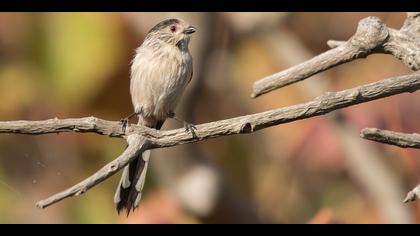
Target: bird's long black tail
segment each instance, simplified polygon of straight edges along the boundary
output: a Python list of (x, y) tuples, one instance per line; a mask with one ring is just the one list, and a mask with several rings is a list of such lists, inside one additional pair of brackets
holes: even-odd
[[(135, 158), (131, 163), (124, 168), (122, 176), (119, 183), (118, 187), (114, 196), (114, 202), (116, 205), (116, 209), (119, 215), (120, 211), (126, 208), (127, 216), (138, 207), (141, 198), (146, 176), (150, 154), (150, 150), (146, 150), (145, 152), (141, 153), (139, 157)], [(160, 129), (164, 122), (157, 122), (157, 124), (153, 125), (153, 128)]]

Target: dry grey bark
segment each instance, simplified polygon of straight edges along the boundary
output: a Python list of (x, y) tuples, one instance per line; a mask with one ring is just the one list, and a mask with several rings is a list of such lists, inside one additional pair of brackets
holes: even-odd
[(361, 137), (370, 140), (387, 144), (389, 144), (397, 146), (404, 148), (420, 148), (420, 134), (415, 133), (411, 134), (409, 134), (379, 129), (375, 128), (366, 128), (361, 131)]
[(251, 96), (254, 98), (274, 90), (306, 79), (311, 76), (339, 65), (360, 58), (364, 58), (373, 53), (379, 53), (390, 54), (397, 58), (414, 71), (420, 70), (420, 13), (408, 13), (407, 18), (403, 26), (400, 30), (389, 28), (377, 17), (368, 17), (360, 21), (356, 33), (346, 42), (335, 41), (329, 40), (328, 45), (333, 48), (309, 60), (283, 71), (273, 74), (255, 82)]
[[(401, 93), (412, 92), (420, 89), (420, 73), (396, 77), (338, 92), (330, 92), (318, 97), (311, 101), (296, 105), (244, 116), (198, 125), (194, 135), (183, 128), (165, 131), (160, 131), (142, 126), (131, 124), (123, 131), (120, 123), (91, 117), (76, 119), (53, 119), (42, 121), (12, 121), (0, 122), (0, 133), (12, 133), (37, 135), (42, 134), (66, 132), (89, 132), (127, 139), (130, 152), (125, 151), (122, 155), (79, 184), (38, 203), (38, 207), (46, 207), (67, 197), (81, 194), (112, 175), (131, 161), (140, 150), (168, 147), (195, 142), (217, 137), (250, 133), (269, 127), (325, 114), (335, 110)], [(135, 146), (129, 141), (132, 136), (147, 138), (147, 145)]]
[(143, 142), (144, 139), (145, 138), (139, 135), (133, 134), (127, 137), (128, 146), (120, 156), (103, 167), (93, 175), (80, 182), (72, 187), (67, 189), (52, 196), (44, 200), (37, 202), (36, 206), (40, 208), (45, 208), (68, 197), (81, 195), (91, 188), (105, 180), (117, 172), (131, 162), (135, 158), (137, 157), (148, 148), (149, 142)]
[(410, 202), (415, 201), (415, 200), (420, 198), (420, 185), (419, 185), (416, 187), (411, 191), (409, 192), (408, 193), (406, 197), (403, 202), (403, 203), (407, 203)]
[[(130, 125), (124, 132), (119, 122), (109, 121), (93, 117), (74, 119), (53, 119), (42, 121), (16, 121), (0, 122), (0, 133), (12, 133), (37, 135), (42, 134), (66, 132), (91, 132), (112, 137), (117, 137), (127, 139), (128, 147), (120, 156), (86, 179), (74, 186), (37, 203), (37, 206), (43, 208), (53, 204), (67, 197), (79, 195), (111, 176), (126, 165), (141, 152), (148, 149), (168, 147), (224, 136), (250, 133), (269, 127), (325, 114), (338, 109), (406, 92), (414, 92), (420, 88), (420, 73), (386, 79), (381, 81), (338, 92), (327, 93), (308, 102), (292, 106), (244, 116), (198, 125), (194, 135), (184, 129), (160, 131), (137, 125)], [(289, 69), (256, 82), (253, 89), (253, 98), (278, 88), (300, 81), (320, 72), (352, 60), (365, 57), (372, 53), (387, 53), (392, 54), (413, 70), (418, 70), (420, 63), (420, 43), (420, 13), (409, 13), (404, 25), (399, 31), (387, 28), (377, 17), (369, 17), (360, 21), (356, 34), (347, 42), (330, 41), (329, 45), (337, 47), (320, 55)], [(147, 141), (143, 142), (145, 137)]]
[[(384, 161), (380, 151), (358, 137), (354, 132), (356, 128), (350, 125), (343, 119), (336, 119), (341, 116), (342, 110), (333, 111), (334, 115), (325, 117), (328, 121), (329, 125), (341, 144), (345, 163), (350, 178), (357, 182), (357, 186), (362, 189), (373, 205), (377, 208), (385, 222), (390, 223), (404, 224), (413, 223), (413, 218), (412, 211), (399, 202), (406, 194), (403, 183), (399, 179), (397, 174), (392, 172), (389, 167)], [(269, 52), (271, 57), (275, 59), (279, 65), (292, 66), (313, 57), (313, 53), (308, 49), (294, 33), (286, 29), (280, 29), (276, 32), (263, 35), (262, 42)], [(321, 94), (325, 91), (331, 90), (332, 77), (327, 74), (324, 73), (315, 75), (312, 79), (296, 84), (296, 87), (306, 99), (310, 99)], [(277, 169), (282, 167), (276, 167), (274, 171), (282, 171)]]
[(254, 98), (279, 88), (301, 81), (321, 72), (356, 59), (364, 58), (371, 54), (376, 53), (390, 54), (398, 59), (413, 71), (418, 71), (420, 68), (420, 12), (409, 12), (405, 21), (400, 30), (389, 28), (377, 17), (369, 17), (362, 19), (359, 23), (356, 33), (347, 41), (343, 41), (329, 40), (327, 43), (332, 49), (293, 67), (266, 77), (260, 80), (256, 81), (253, 85), (251, 97)]
[[(411, 134), (378, 129), (376, 128), (366, 128), (361, 131), (360, 135), (361, 137), (369, 140), (387, 144), (398, 146), (404, 148), (420, 148), (420, 134), (415, 133)], [(420, 198), (420, 185), (419, 185), (411, 191), (407, 193), (407, 195), (403, 202), (406, 203), (414, 201), (418, 198)]]
[(160, 131), (150, 128), (134, 124), (130, 124), (124, 132), (119, 122), (109, 121), (93, 117), (89, 117), (76, 119), (63, 119), (61, 120), (57, 118), (43, 121), (12, 121), (0, 122), (0, 133), (13, 133), (37, 135), (42, 134), (66, 132), (91, 132), (112, 137), (116, 137), (125, 138), (133, 134), (138, 134), (143, 136), (150, 141), (150, 149), (168, 147), (195, 142), (218, 137), (239, 134), (251, 133), (258, 130), (281, 124), (325, 114), (338, 109), (406, 92), (414, 92), (420, 88), (420, 73), (390, 78), (369, 84), (337, 92), (328, 92), (308, 102), (287, 107), (249, 115), (197, 125), (197, 129), (193, 134), (183, 128), (179, 129), (164, 131)]

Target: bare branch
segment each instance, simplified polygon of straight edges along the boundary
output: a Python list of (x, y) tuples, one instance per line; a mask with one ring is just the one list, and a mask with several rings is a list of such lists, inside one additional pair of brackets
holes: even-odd
[(64, 199), (68, 197), (81, 195), (91, 188), (95, 186), (110, 177), (121, 169), (129, 163), (135, 158), (139, 156), (141, 152), (147, 149), (148, 146), (148, 142), (144, 142), (144, 138), (139, 135), (131, 135), (127, 137), (128, 146), (125, 150), (120, 156), (103, 167), (93, 175), (80, 182), (72, 187), (65, 190), (35, 204), (40, 208), (45, 208)]
[(108, 121), (94, 117), (84, 117), (86, 118), (64, 119), (60, 119), (56, 118), (42, 121), (10, 121), (0, 122), (0, 133), (8, 133), (23, 134), (38, 135), (51, 133), (72, 132), (88, 132), (97, 133), (103, 135), (107, 135), (111, 137), (118, 137), (122, 138), (125, 134), (122, 129), (122, 125), (117, 122)]
[(383, 130), (375, 128), (366, 128), (361, 131), (361, 132), (360, 136), (363, 138), (374, 141), (393, 145), (398, 146), (404, 148), (410, 147), (411, 148), (420, 148), (420, 134), (415, 133), (411, 134), (402, 133), (398, 132)]
[(353, 60), (356, 55), (364, 56), (354, 47), (347, 47), (346, 44), (333, 49), (332, 49), (313, 58), (307, 61), (297, 65), (288, 69), (275, 74), (269, 76), (257, 81), (253, 85), (253, 92), (251, 95), (252, 98), (255, 98), (263, 94), (267, 93), (271, 91), (288, 85), (294, 83), (298, 82), (318, 73), (329, 69), (340, 64)]
[(381, 22), (379, 18), (373, 17), (369, 17), (360, 21), (357, 31), (351, 39), (337, 47), (323, 53), (309, 60), (281, 72), (269, 76), (255, 82), (253, 86), (253, 93), (250, 97), (256, 97), (273, 90), (305, 79), (313, 75), (331, 68), (358, 58), (364, 58), (374, 49), (385, 41), (388, 36), (388, 32), (386, 26)]
[[(89, 132), (112, 137), (125, 138), (129, 144), (125, 151), (117, 158), (103, 167), (93, 175), (75, 185), (36, 204), (39, 208), (45, 208), (68, 197), (80, 195), (108, 178), (117, 172), (146, 150), (150, 149), (168, 147), (201, 141), (212, 138), (240, 134), (252, 133), (258, 130), (281, 124), (323, 115), (335, 110), (406, 92), (413, 92), (420, 89), (420, 72), (414, 74), (390, 78), (377, 82), (338, 92), (327, 93), (308, 102), (292, 106), (244, 116), (197, 125), (197, 130), (192, 133), (183, 129), (161, 131), (138, 125), (131, 125), (124, 130), (119, 122), (105, 120), (93, 117), (69, 119), (53, 119), (41, 121), (12, 121), (0, 122), (0, 133), (28, 134), (35, 135), (66, 132)], [(311, 76), (336, 66), (359, 58), (363, 58), (373, 53), (384, 53), (391, 54), (415, 71), (420, 70), (420, 13), (409, 13), (403, 27), (399, 30), (390, 29), (379, 19), (375, 17), (369, 17), (360, 21), (356, 33), (346, 42), (329, 40), (328, 44), (332, 49), (296, 66), (267, 77), (254, 83), (252, 97), (256, 97), (276, 89), (305, 79)], [(419, 147), (419, 134), (410, 135), (375, 129), (364, 129), (362, 133), (362, 137), (373, 140), (392, 144), (404, 147)], [(412, 201), (419, 196), (420, 185), (408, 194), (404, 202)]]
[[(131, 125), (126, 129), (126, 133), (123, 133), (119, 122), (108, 121), (92, 117), (77, 119), (53, 119), (42, 121), (16, 121), (0, 122), (0, 133), (44, 134), (75, 131), (80, 132), (89, 132), (116, 137), (127, 137), (129, 145), (122, 155), (102, 168), (95, 174), (76, 185), (47, 199), (37, 203), (37, 207), (44, 208), (70, 196), (79, 195), (111, 176), (130, 162), (140, 152), (148, 149), (168, 147), (201, 141), (207, 139), (238, 134), (252, 133), (258, 130), (281, 124), (325, 114), (338, 109), (406, 92), (413, 92), (420, 89), (420, 72), (414, 74), (391, 78), (339, 92), (331, 92), (318, 97), (311, 101), (305, 103), (292, 106), (254, 114), (198, 125), (194, 135), (184, 129), (161, 131), (137, 125)], [(142, 136), (148, 140), (147, 145), (141, 145)]]
[[(375, 128), (366, 128), (361, 131), (360, 137), (374, 141), (397, 146), (404, 148), (420, 148), (420, 134), (415, 133), (411, 134), (402, 133), (398, 132), (383, 130)], [(415, 201), (418, 198), (420, 198), (420, 185), (419, 185), (408, 193), (406, 197), (403, 202), (406, 203), (411, 201)]]
[(281, 124), (325, 114), (338, 109), (374, 100), (393, 95), (406, 92), (414, 92), (420, 88), (420, 73), (413, 73), (415, 74), (391, 78), (383, 80), (377, 82), (338, 92), (330, 92), (318, 97), (311, 101), (296, 105), (244, 116), (197, 125), (197, 130), (194, 135), (182, 128), (173, 130), (161, 131), (142, 126), (131, 124), (124, 133), (119, 122), (108, 121), (93, 117), (77, 119), (63, 119), (65, 120), (54, 119), (42, 121), (16, 121), (0, 122), (0, 133), (14, 133), (35, 134), (69, 132), (73, 131), (80, 132), (89, 132), (112, 136), (113, 137), (124, 137), (134, 134), (142, 135), (150, 141), (150, 149), (155, 148), (169, 147), (218, 137), (238, 134), (251, 133), (258, 130)]
[[(414, 74), (391, 78), (377, 82), (338, 92), (327, 93), (308, 102), (292, 106), (254, 114), (198, 125), (197, 130), (192, 134), (184, 129), (161, 131), (137, 125), (130, 125), (123, 133), (122, 126), (119, 122), (108, 121), (93, 117), (89, 117), (77, 119), (65, 119), (61, 120), (57, 118), (43, 121), (14, 121), (0, 122), (0, 133), (34, 134), (32, 135), (66, 132), (89, 132), (114, 137), (127, 138), (129, 146), (123, 154), (90, 177), (74, 186), (47, 199), (37, 203), (37, 206), (43, 208), (55, 203), (67, 197), (81, 194), (111, 176), (130, 162), (140, 152), (148, 149), (168, 147), (201, 141), (207, 139), (238, 134), (252, 133), (258, 130), (281, 124), (325, 114), (338, 109), (406, 92), (414, 92), (420, 88), (420, 72)], [(141, 144), (142, 136), (148, 140), (146, 145)], [(134, 139), (138, 141), (129, 141)]]
[(329, 41), (328, 45), (333, 48), (309, 60), (283, 71), (266, 77), (255, 82), (253, 86), (253, 91), (251, 95), (254, 98), (274, 90), (303, 80), (313, 75), (350, 61), (361, 58), (364, 58), (373, 53), (380, 53), (391, 54), (402, 61), (406, 65), (413, 70), (416, 71), (420, 69), (420, 29), (420, 18), (418, 13), (413, 13), (408, 15), (403, 27), (399, 30), (388, 28), (378, 17), (368, 17), (360, 21), (356, 32), (347, 42), (333, 41)]
[[(345, 154), (344, 158), (348, 172), (361, 186), (365, 190), (383, 216), (384, 221), (391, 223), (411, 223), (410, 210), (399, 203), (403, 190), (400, 182), (395, 174), (391, 171), (382, 158), (379, 150), (369, 146), (367, 142), (354, 135), (354, 130), (347, 124), (334, 116), (329, 117), (325, 117), (330, 123), (334, 130)], [(279, 60), (279, 64), (288, 65), (292, 65), (313, 57), (310, 53), (295, 35), (287, 30), (283, 29), (279, 33), (264, 35), (263, 42), (273, 56)], [(330, 89), (331, 77), (325, 74), (317, 74), (312, 79), (297, 85), (296, 89), (301, 90), (303, 96), (307, 98), (312, 98)], [(365, 166), (369, 166), (368, 170)], [(364, 157), (369, 156), (369, 158)]]
[(418, 198), (420, 198), (420, 185), (419, 185), (412, 190), (413, 191), (408, 192), (407, 196), (406, 197), (403, 202), (403, 203), (407, 203), (413, 201), (414, 201)]

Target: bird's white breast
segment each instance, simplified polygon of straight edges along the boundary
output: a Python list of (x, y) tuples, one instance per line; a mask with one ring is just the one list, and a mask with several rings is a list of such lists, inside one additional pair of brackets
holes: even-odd
[(142, 111), (144, 116), (153, 118), (159, 120), (165, 120), (169, 112), (173, 112), (180, 98), (190, 79), (192, 71), (192, 59), (187, 47), (179, 48), (166, 44), (162, 44), (158, 50), (145, 49), (141, 47), (138, 49), (132, 65), (130, 90), (134, 107), (137, 113)]

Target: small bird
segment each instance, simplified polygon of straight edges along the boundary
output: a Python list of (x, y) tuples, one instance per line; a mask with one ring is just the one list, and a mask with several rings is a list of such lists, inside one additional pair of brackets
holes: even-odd
[[(166, 19), (154, 26), (147, 34), (141, 46), (136, 49), (136, 53), (131, 65), (130, 91), (133, 107), (134, 105), (134, 113), (122, 120), (123, 128), (127, 125), (128, 119), (135, 115), (138, 115), (138, 124), (157, 129), (160, 129), (167, 118), (173, 118), (179, 120), (175, 115), (174, 110), (184, 91), (191, 79), (193, 74), (193, 70), (192, 57), (188, 48), (190, 36), (197, 30), (181, 19)], [(118, 215), (122, 209), (126, 209), (128, 217), (130, 212), (137, 208), (141, 197), (146, 175), (151, 150), (147, 150), (124, 168), (123, 173), (114, 197), (114, 201)], [(185, 127), (193, 132), (194, 126), (184, 121)]]

